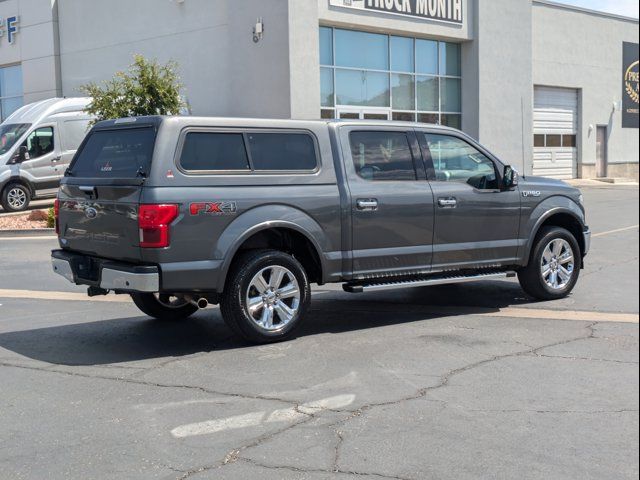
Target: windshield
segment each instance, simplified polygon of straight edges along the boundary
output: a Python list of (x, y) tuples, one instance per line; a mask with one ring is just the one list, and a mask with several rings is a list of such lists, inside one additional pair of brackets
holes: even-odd
[(90, 133), (84, 145), (78, 153), (70, 168), (69, 174), (76, 177), (95, 178), (133, 178), (147, 175), (151, 162), (155, 141), (155, 128), (150, 127), (124, 129), (100, 130)]
[(0, 127), (0, 155), (4, 154), (10, 150), (16, 142), (29, 128), (31, 124), (2, 124)]

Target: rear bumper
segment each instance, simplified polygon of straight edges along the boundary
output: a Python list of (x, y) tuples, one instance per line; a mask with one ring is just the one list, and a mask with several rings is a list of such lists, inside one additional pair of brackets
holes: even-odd
[(116, 262), (86, 255), (72, 253), (62, 250), (54, 250), (51, 255), (53, 271), (62, 276), (72, 283), (102, 288), (102, 289), (123, 292), (158, 292), (160, 288), (160, 275), (158, 267), (152, 266), (139, 266)]

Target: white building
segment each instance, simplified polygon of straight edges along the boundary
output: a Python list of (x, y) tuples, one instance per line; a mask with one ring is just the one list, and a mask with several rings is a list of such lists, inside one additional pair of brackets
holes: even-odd
[[(0, 111), (3, 118), (21, 104), (55, 96), (78, 96), (80, 84), (104, 80), (130, 65), (135, 52), (162, 61), (177, 60), (187, 99), (194, 114), (288, 118), (350, 117), (404, 119), (442, 123), (462, 128), (521, 171), (564, 178), (605, 176), (638, 178), (638, 20), (535, 0), (135, 0), (1, 0), (0, 5)], [(254, 35), (257, 19), (262, 19), (263, 32)], [(628, 58), (623, 63), (623, 44), (627, 41)]]

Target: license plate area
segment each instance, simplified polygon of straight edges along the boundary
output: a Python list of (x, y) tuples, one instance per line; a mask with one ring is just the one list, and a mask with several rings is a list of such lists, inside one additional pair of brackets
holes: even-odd
[(97, 261), (90, 257), (77, 257), (72, 260), (72, 267), (78, 279), (88, 282), (95, 283), (99, 282), (100, 270), (100, 262)]

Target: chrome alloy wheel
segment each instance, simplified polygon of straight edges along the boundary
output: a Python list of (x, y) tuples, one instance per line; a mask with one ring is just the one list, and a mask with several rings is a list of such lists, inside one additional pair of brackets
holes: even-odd
[(557, 238), (550, 242), (545, 248), (542, 255), (541, 264), (541, 274), (544, 281), (549, 287), (555, 290), (560, 290), (566, 287), (570, 282), (574, 274), (575, 263), (573, 250), (570, 244), (565, 239)]
[(291, 271), (284, 267), (276, 265), (264, 268), (255, 275), (251, 281), (246, 296), (246, 311), (249, 316), (259, 328), (268, 331), (276, 331), (281, 329), (294, 319), (300, 307), (301, 294), (297, 279)]
[(18, 210), (23, 208), (27, 201), (27, 195), (23, 188), (15, 187), (8, 191), (7, 197), (7, 201), (11, 208)]

